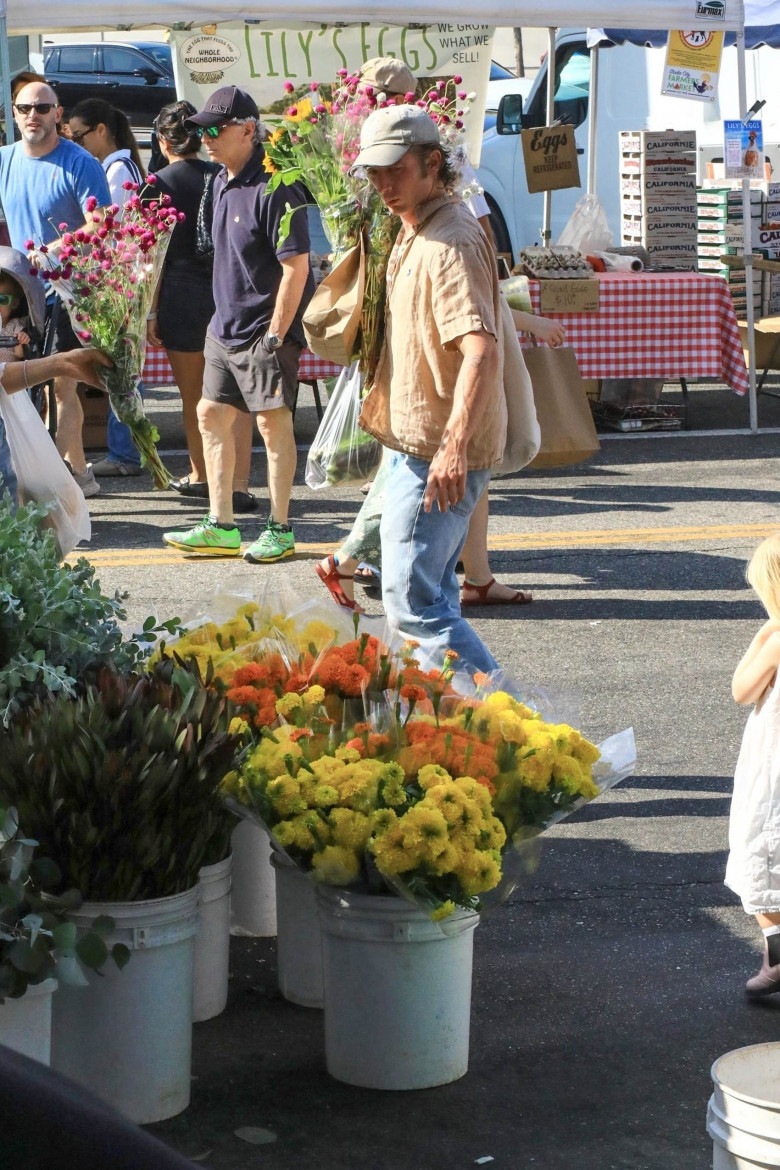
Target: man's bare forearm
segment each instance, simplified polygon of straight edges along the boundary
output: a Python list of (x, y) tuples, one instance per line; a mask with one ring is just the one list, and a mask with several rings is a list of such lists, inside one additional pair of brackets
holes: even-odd
[(273, 311), (269, 332), (284, 338), (299, 308), (308, 277), (309, 265), (309, 256), (304, 254), (281, 261), (283, 272)]
[(453, 407), (441, 440), (441, 447), (451, 443), (458, 449), (465, 449), (477, 426), (481, 405), (487, 398), (497, 375), (498, 355), (495, 339), (490, 334), (469, 334), (461, 340), (464, 357), (458, 376), (453, 397)]

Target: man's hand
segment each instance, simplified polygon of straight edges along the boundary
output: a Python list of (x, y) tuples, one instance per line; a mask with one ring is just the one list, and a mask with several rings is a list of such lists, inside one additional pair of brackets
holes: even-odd
[(100, 376), (100, 370), (113, 367), (113, 363), (107, 356), (98, 350), (91, 348), (70, 351), (62, 354), (54, 355), (52, 359), (41, 360), (58, 360), (61, 367), (56, 370), (55, 376), (61, 376), (70, 377), (99, 389), (105, 390), (105, 386)]
[(465, 494), (467, 470), (466, 447), (457, 448), (452, 440), (446, 440), (436, 453), (431, 461), (423, 501), (424, 511), (429, 514), (436, 503), (440, 512), (446, 512), (453, 505), (462, 500)]

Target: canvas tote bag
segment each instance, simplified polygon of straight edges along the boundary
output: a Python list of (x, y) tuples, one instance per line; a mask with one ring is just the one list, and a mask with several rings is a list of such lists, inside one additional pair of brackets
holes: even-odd
[(501, 326), (503, 337), (504, 370), (503, 375), (504, 392), (507, 410), (507, 435), (503, 461), (499, 466), (493, 469), (493, 475), (498, 476), (514, 473), (527, 466), (540, 449), (541, 434), (534, 399), (533, 389), (515, 327), (510, 307), (502, 294), (501, 301)]
[(537, 416), (541, 430), (541, 443), (538, 454), (528, 465), (531, 469), (553, 468), (584, 462), (601, 449), (574, 351), (570, 346), (553, 349), (534, 345), (524, 351), (525, 363), (531, 379)]
[(318, 356), (345, 367), (350, 365), (353, 359), (361, 317), (365, 286), (365, 246), (362, 238), (353, 248), (349, 249), (317, 288), (303, 316), (303, 326), (309, 348)]

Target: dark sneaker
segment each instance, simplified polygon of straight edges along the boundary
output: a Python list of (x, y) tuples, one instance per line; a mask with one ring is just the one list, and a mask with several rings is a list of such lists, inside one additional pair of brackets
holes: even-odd
[(287, 525), (279, 525), (270, 518), (266, 527), (260, 536), (244, 553), (244, 560), (253, 563), (268, 563), (292, 557), (295, 551), (294, 533), (291, 527)]
[(189, 476), (185, 476), (180, 479), (171, 480), (169, 484), (170, 488), (183, 496), (196, 498), (209, 499), (208, 483), (199, 481), (191, 481)]
[(241, 549), (241, 537), (238, 527), (225, 528), (219, 525), (215, 517), (207, 515), (201, 523), (186, 531), (173, 531), (162, 534), (164, 542), (184, 552), (205, 556), (239, 556)]
[(259, 503), (258, 498), (248, 492), (240, 491), (233, 491), (232, 498), (233, 513), (246, 513), (258, 511)]

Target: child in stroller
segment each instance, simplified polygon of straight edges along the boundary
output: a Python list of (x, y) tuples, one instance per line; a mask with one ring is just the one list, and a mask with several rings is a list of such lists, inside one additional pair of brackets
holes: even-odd
[(23, 360), (27, 355), (25, 347), (29, 346), (31, 339), (28, 332), (29, 320), (26, 299), (20, 286), (14, 278), (0, 272), (0, 347), (2, 351), (2, 357), (6, 362)]
[[(46, 303), (44, 282), (38, 276), (31, 273), (28, 259), (21, 251), (8, 247), (0, 247), (0, 362), (20, 361), (40, 356), (45, 353), (44, 337), (46, 330)], [(43, 387), (31, 389), (31, 395), (38, 409), (42, 411), (44, 405)]]

